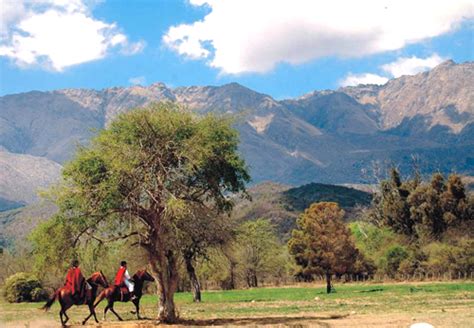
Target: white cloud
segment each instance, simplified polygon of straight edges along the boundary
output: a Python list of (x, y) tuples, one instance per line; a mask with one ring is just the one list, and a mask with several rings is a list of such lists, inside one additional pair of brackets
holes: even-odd
[(378, 75), (370, 73), (356, 74), (349, 73), (339, 84), (343, 87), (348, 86), (355, 86), (361, 84), (374, 84), (381, 85), (385, 84), (388, 80), (388, 79), (389, 78)]
[(122, 42), (122, 48), (121, 53), (125, 55), (133, 55), (142, 52), (146, 45), (146, 42), (142, 40), (139, 41), (134, 43), (125, 42), (124, 45)]
[(443, 62), (445, 59), (441, 57), (437, 54), (433, 54), (432, 56), (425, 58), (419, 58), (415, 56), (409, 57), (402, 57), (397, 59), (396, 61), (382, 66), (382, 69), (393, 77), (397, 78), (403, 75), (414, 75), (421, 72), (431, 69)]
[[(108, 23), (94, 18), (85, 3), (81, 0), (39, 0), (37, 1), (15, 1), (22, 9), (13, 12), (7, 5), (7, 10), (2, 9), (1, 15), (8, 18), (2, 26), (2, 31), (0, 45), (0, 56), (10, 57), (19, 66), (23, 67), (38, 65), (61, 72), (67, 67), (103, 58), (114, 48), (119, 48), (124, 54), (133, 54), (142, 50), (144, 42), (131, 43), (128, 39), (120, 30), (115, 23)], [(5, 3), (10, 4), (9, 0)]]
[(209, 5), (210, 11), (203, 20), (171, 27), (163, 37), (163, 42), (179, 54), (192, 59), (205, 59), (210, 66), (219, 69), (222, 73), (235, 74), (250, 72), (266, 72), (271, 70), (279, 63), (299, 64), (321, 57), (329, 56), (356, 57), (400, 49), (409, 44), (414, 43), (446, 33), (456, 28), (461, 21), (474, 17), (474, 9), (471, 0), (434, 1), (430, 0), (361, 0), (357, 1), (347, 0), (318, 1), (310, 0), (207, 0), (191, 0), (192, 5)]
[(17, 20), (25, 14), (25, 9), (22, 1), (15, 1), (7, 0), (2, 2), (0, 8), (0, 37), (7, 35), (8, 30), (8, 26)]
[(138, 77), (133, 77), (129, 79), (129, 83), (133, 85), (144, 85), (146, 84), (146, 80), (145, 76), (136, 76)]
[(380, 66), (381, 70), (383, 71), (385, 76), (378, 75), (373, 73), (354, 74), (350, 73), (343, 79), (339, 83), (340, 86), (355, 86), (361, 84), (376, 84), (381, 85), (386, 83), (391, 78), (396, 78), (405, 75), (413, 75), (433, 68), (442, 63), (445, 59), (435, 53), (426, 58), (419, 58), (415, 56), (409, 57), (401, 57), (393, 62)]

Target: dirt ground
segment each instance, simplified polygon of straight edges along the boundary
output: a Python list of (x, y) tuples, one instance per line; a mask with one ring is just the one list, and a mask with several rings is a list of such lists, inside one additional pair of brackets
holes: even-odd
[[(421, 314), (415, 317), (411, 317), (404, 314), (387, 314), (383, 315), (365, 314), (357, 314), (333, 315), (329, 314), (309, 315), (306, 313), (300, 315), (256, 317), (250, 318), (230, 318), (199, 320), (187, 320), (175, 325), (163, 325), (153, 320), (130, 321), (122, 322), (113, 321), (96, 324), (90, 324), (85, 326), (79, 325), (69, 325), (70, 328), (145, 328), (165, 327), (167, 328), (200, 327), (291, 327), (368, 327), (372, 328), (377, 327), (386, 327), (390, 328), (399, 327), (408, 327), (415, 323), (425, 322), (437, 327), (473, 327), (474, 317), (474, 313), (469, 314), (466, 318), (466, 313), (461, 314), (454, 311), (450, 313), (440, 311), (425, 314)], [(24, 322), (20, 321), (4, 326), (6, 328), (52, 328), (61, 327), (57, 321), (41, 319)]]

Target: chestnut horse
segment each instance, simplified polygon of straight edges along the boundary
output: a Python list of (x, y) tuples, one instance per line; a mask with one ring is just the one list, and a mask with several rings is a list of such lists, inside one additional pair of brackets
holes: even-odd
[[(84, 299), (73, 298), (70, 290), (64, 287), (58, 289), (45, 305), (43, 307), (44, 311), (48, 311), (57, 298), (61, 306), (61, 309), (59, 313), (61, 322), (64, 327), (69, 318), (66, 313), (67, 310), (74, 305), (83, 305), (87, 304), (89, 307), (90, 313), (88, 317), (83, 320), (82, 324), (85, 324), (89, 318), (93, 315), (97, 324), (98, 322), (93, 304), (97, 294), (98, 287), (101, 286), (107, 289), (108, 285), (107, 279), (101, 271), (93, 273), (87, 281), (92, 288), (90, 290), (86, 290)], [(63, 318), (64, 315), (65, 321)]]
[[(109, 309), (114, 313), (118, 320), (122, 321), (122, 318), (117, 314), (113, 308), (114, 302), (118, 301), (122, 302), (126, 302), (130, 301), (132, 294), (127, 292), (123, 294), (120, 287), (114, 286), (110, 286), (105, 289), (98, 295), (97, 300), (94, 305), (95, 308), (103, 299), (107, 299), (108, 303), (104, 310), (104, 321), (106, 318), (106, 314)], [(141, 319), (139, 312), (139, 303), (142, 296), (142, 292), (143, 286), (145, 281), (154, 281), (154, 278), (145, 270), (138, 270), (132, 277), (134, 284), (134, 291), (133, 293), (136, 297), (132, 302), (135, 306), (136, 309), (137, 319)]]

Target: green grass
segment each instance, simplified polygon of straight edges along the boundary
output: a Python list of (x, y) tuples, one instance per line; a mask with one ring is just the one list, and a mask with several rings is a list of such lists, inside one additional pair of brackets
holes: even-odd
[[(448, 283), (364, 284), (344, 284), (336, 285), (336, 293), (326, 295), (324, 287), (311, 285), (298, 287), (262, 288), (226, 291), (204, 291), (202, 304), (193, 304), (191, 293), (176, 293), (175, 298), (180, 317), (186, 319), (202, 320), (232, 318), (255, 318), (279, 316), (296, 316), (321, 314), (336, 315), (356, 314), (368, 318), (372, 316), (389, 315), (400, 317), (408, 321), (414, 316), (420, 316), (431, 314), (438, 324), (448, 324), (455, 321), (457, 326), (469, 326), (469, 322), (474, 322), (474, 282), (469, 282)], [(0, 317), (6, 322), (24, 321), (35, 318), (56, 319), (59, 307), (56, 303), (50, 312), (46, 314), (36, 309), (42, 304), (9, 304), (2, 301), (0, 305)], [(157, 299), (154, 295), (147, 295), (142, 298), (142, 311), (145, 316), (155, 319)], [(129, 312), (134, 308), (131, 304), (117, 304), (116, 309), (126, 320), (134, 320), (134, 315)], [(75, 307), (69, 311), (74, 322), (78, 322), (84, 317), (87, 311), (86, 307)], [(104, 304), (100, 304), (98, 312), (101, 320)], [(110, 315), (108, 320), (116, 320)], [(456, 320), (451, 319), (455, 312)]]

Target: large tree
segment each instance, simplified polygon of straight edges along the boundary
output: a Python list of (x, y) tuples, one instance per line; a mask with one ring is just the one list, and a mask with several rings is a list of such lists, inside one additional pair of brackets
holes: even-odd
[(331, 293), (331, 278), (333, 274), (343, 274), (351, 271), (358, 257), (358, 252), (351, 238), (351, 233), (344, 223), (343, 219), (344, 215), (344, 211), (340, 209), (337, 203), (329, 202), (313, 203), (300, 217), (297, 222), (297, 228), (293, 230), (292, 237), (288, 243), (290, 253), (294, 256), (296, 262), (301, 268), (301, 273), (306, 276), (313, 274), (322, 274), (326, 276), (327, 288), (327, 293)]
[(177, 319), (173, 297), (178, 285), (177, 259), (194, 238), (206, 234), (202, 224), (190, 224), (199, 220), (221, 220), (221, 213), (231, 211), (232, 205), (228, 193), (245, 192), (245, 184), (249, 179), (245, 164), (237, 152), (239, 134), (231, 127), (228, 119), (211, 115), (199, 117), (170, 103), (164, 103), (122, 114), (92, 140), (89, 145), (80, 149), (74, 158), (63, 170), (63, 183), (56, 189), (54, 199), (60, 210), (52, 221), (67, 227), (66, 231), (75, 237), (70, 240), (74, 244), (84, 238), (94, 238), (102, 241), (130, 238), (146, 252), (149, 265), (157, 283), (159, 319), (164, 322), (173, 322)]

